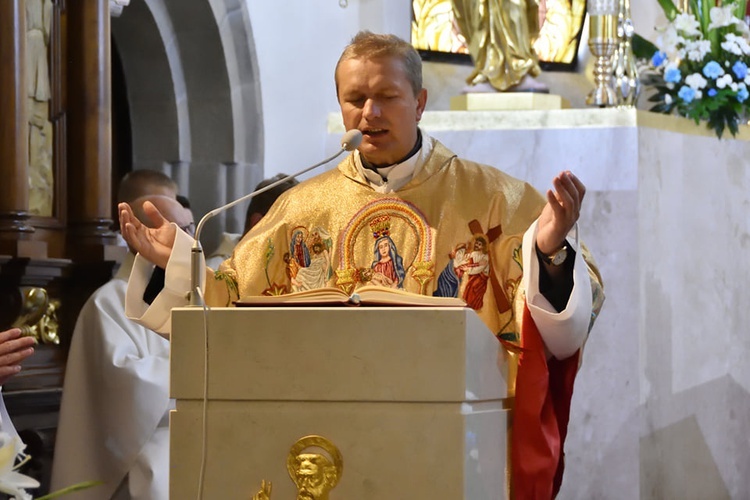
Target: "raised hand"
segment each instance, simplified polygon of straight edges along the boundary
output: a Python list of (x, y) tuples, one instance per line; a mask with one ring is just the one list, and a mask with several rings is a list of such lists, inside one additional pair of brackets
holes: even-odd
[(145, 201), (142, 208), (151, 222), (151, 228), (140, 222), (126, 202), (118, 204), (120, 226), (122, 234), (130, 247), (152, 263), (162, 268), (166, 268), (174, 243), (176, 230), (174, 226), (168, 222), (150, 201)]
[(569, 171), (563, 171), (553, 179), (554, 190), (547, 190), (547, 203), (539, 218), (536, 243), (540, 251), (547, 255), (551, 254), (562, 247), (567, 235), (579, 218), (581, 205), (585, 194), (586, 189), (582, 182), (573, 174)]
[(272, 485), (271, 481), (267, 482), (262, 479), (261, 490), (252, 497), (252, 500), (270, 500), (272, 491)]
[(25, 359), (32, 355), (34, 351), (33, 346), (36, 342), (33, 337), (21, 337), (21, 330), (17, 328), (12, 329), (0, 332), (0, 385), (4, 384), (9, 378), (18, 373), (21, 369), (20, 363)]

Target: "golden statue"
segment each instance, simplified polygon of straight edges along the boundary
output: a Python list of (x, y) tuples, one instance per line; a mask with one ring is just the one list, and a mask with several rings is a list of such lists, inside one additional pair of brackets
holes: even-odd
[(490, 91), (545, 91), (546, 87), (532, 78), (540, 72), (537, 61), (572, 64), (577, 56), (578, 38), (585, 16), (586, 0), (527, 0), (531, 4), (526, 6), (526, 0), (505, 1), (499, 0), (412, 0), (413, 19), (412, 24), (412, 42), (417, 49), (448, 53), (469, 54), (475, 64), (475, 70), (468, 79), (467, 92)]
[(540, 15), (540, 27), (539, 34), (533, 44), (536, 53), (541, 61), (571, 64), (577, 55), (578, 44), (576, 40), (581, 29), (586, 13), (586, 0), (541, 0), (539, 5)]
[(537, 0), (452, 0), (453, 12), (459, 28), (465, 38), (469, 53), (475, 66), (474, 70), (467, 80), (469, 92), (482, 91), (529, 91), (544, 92), (548, 91), (547, 87), (534, 79), (541, 71), (533, 43), (539, 33), (539, 6)]

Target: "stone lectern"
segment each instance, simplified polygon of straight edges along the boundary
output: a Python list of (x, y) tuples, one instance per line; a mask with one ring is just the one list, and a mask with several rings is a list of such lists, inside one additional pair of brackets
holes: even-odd
[(206, 316), (208, 336), (204, 336), (204, 311), (198, 307), (173, 310), (171, 358), (171, 395), (177, 402), (170, 421), (171, 445), (170, 493), (172, 499), (198, 498), (199, 487), (205, 499), (253, 499), (292, 500), (298, 498), (341, 500), (426, 499), (477, 500), (507, 498), (507, 472), (509, 404), (505, 355), (499, 343), (472, 310), (466, 308), (398, 307), (266, 307), (262, 308), (213, 308)]

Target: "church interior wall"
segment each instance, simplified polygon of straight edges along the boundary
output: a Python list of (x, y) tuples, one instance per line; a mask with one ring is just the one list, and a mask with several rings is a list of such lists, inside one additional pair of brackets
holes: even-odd
[[(262, 179), (263, 135), (262, 111), (253, 38), (245, 3), (235, 0), (192, 0), (175, 2), (166, 0), (135, 0), (112, 23), (112, 33), (123, 62), (133, 131), (133, 168), (148, 168), (163, 171), (176, 179), (182, 193), (189, 197), (196, 217), (247, 192)], [(202, 240), (208, 253), (215, 247), (224, 231), (239, 233), (244, 225), (244, 207), (238, 207), (221, 215), (206, 225)]]

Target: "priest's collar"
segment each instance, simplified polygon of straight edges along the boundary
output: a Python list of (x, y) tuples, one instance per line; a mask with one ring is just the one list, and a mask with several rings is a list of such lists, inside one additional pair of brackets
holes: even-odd
[(432, 148), (432, 143), (429, 137), (419, 129), (418, 140), (415, 145), (405, 158), (394, 164), (383, 167), (376, 167), (365, 160), (357, 149), (354, 156), (356, 168), (359, 172), (368, 182), (372, 188), (379, 192), (384, 193), (396, 191), (407, 184), (422, 167)]
[(390, 165), (382, 166), (377, 166), (371, 163), (365, 158), (361, 156), (360, 159), (364, 168), (368, 170), (375, 171), (381, 174), (382, 177), (387, 177), (387, 172), (383, 173), (382, 171), (389, 171), (396, 165), (406, 162), (415, 155), (422, 148), (422, 137), (421, 132), (418, 128), (418, 136), (414, 146), (402, 159)]

